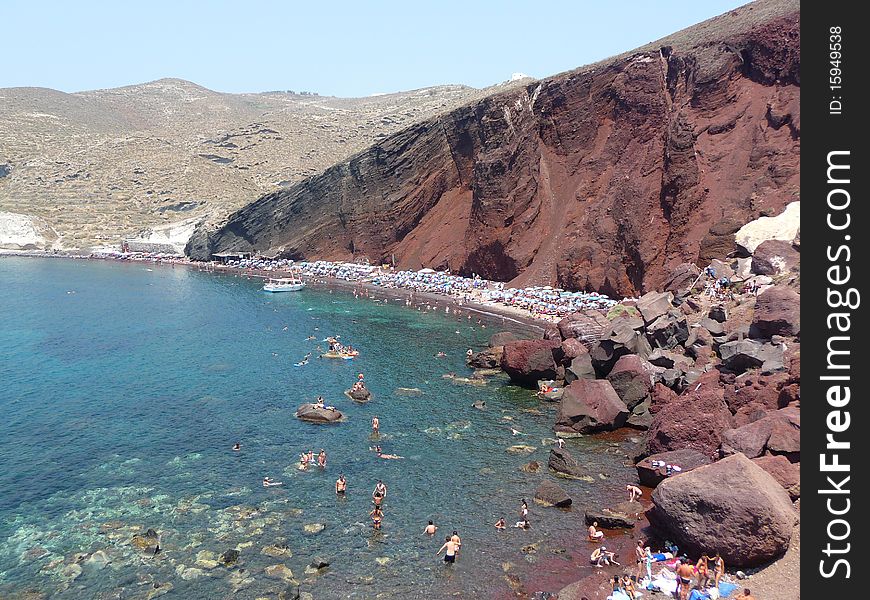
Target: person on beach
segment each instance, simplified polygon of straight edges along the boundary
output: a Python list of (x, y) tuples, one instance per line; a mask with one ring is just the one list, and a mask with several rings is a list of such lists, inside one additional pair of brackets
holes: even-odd
[(374, 416), (371, 421), (372, 430), (373, 434), (378, 434), (379, 432), (379, 418), (376, 416)]
[(594, 521), (592, 525), (589, 526), (588, 531), (588, 540), (595, 542), (600, 542), (604, 537), (604, 532), (597, 530), (598, 522)]
[(513, 527), (516, 528), (522, 528), (520, 529), (526, 530), (530, 529), (530, 524), (528, 520), (524, 519), (525, 520), (517, 521)]
[(685, 600), (688, 595), (690, 588), (691, 579), (694, 573), (694, 567), (688, 562), (678, 561), (676, 570), (677, 578), (677, 587), (676, 591), (678, 600)]
[(636, 580), (640, 581), (641, 577), (642, 570), (644, 566), (645, 560), (645, 549), (643, 540), (638, 540), (635, 549), (635, 557), (637, 568), (635, 578)]
[(713, 558), (708, 557), (708, 561), (712, 561), (713, 574), (715, 587), (718, 588), (721, 577), (724, 575), (725, 570), (724, 561), (721, 556), (719, 552), (717, 552)]
[(233, 445), (232, 450), (235, 451), (240, 451), (241, 449), (241, 444), (238, 442), (237, 442)]
[(522, 520), (527, 521), (528, 513), (528, 507), (527, 503), (525, 499), (523, 499), (521, 505), (520, 516), (524, 519)]
[(645, 549), (644, 560), (644, 564), (647, 576), (648, 581), (652, 583), (652, 576), (651, 569), (654, 559), (651, 549), (648, 545)]
[(502, 517), (494, 525), (496, 529), (501, 530), (502, 530), (506, 529), (506, 523), (504, 518)]
[(628, 492), (629, 496), (629, 502), (633, 502), (637, 500), (642, 494), (642, 490), (638, 487), (630, 484), (625, 487)]
[(429, 520), (428, 524), (425, 528), (424, 530), (424, 534), (433, 535), (435, 534), (438, 528), (434, 524), (432, 520)]
[(376, 505), (370, 513), (372, 520), (374, 529), (378, 530), (381, 528), (381, 524), (383, 517), (383, 513), (379, 505)]
[(318, 455), (317, 461), (320, 468), (322, 469), (326, 467), (327, 461), (327, 456), (324, 450), (325, 449), (321, 449)]
[(709, 580), (709, 569), (707, 557), (702, 555), (696, 563), (695, 568), (697, 575), (697, 582), (702, 588), (706, 588)]
[(745, 588), (742, 593), (735, 598), (735, 600), (755, 600), (754, 595), (753, 597), (749, 588)]
[(593, 551), (590, 556), (590, 563), (597, 567), (601, 567), (612, 564), (620, 566), (614, 559), (615, 553), (607, 551), (605, 546), (600, 546)]
[(440, 549), (436, 552), (436, 556), (440, 555), (441, 552), (446, 550), (446, 553), (444, 557), (444, 562), (450, 564), (454, 564), (456, 557), (456, 550), (457, 552), (456, 544), (452, 540), (450, 536), (445, 537), (445, 542)]
[(624, 575), (622, 579), (622, 587), (623, 593), (627, 595), (632, 600), (636, 599), (636, 593), (632, 579), (628, 575)]
[(347, 482), (344, 475), (341, 473), (335, 483), (335, 493), (338, 495), (345, 495), (347, 487)]

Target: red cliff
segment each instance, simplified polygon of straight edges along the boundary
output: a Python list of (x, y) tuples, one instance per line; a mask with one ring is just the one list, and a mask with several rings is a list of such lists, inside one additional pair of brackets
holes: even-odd
[(233, 214), (218, 231), (198, 230), (188, 245), (188, 255), (202, 260), (221, 250), (279, 251), (286, 257), (302, 259), (367, 259), (413, 269), (428, 266), (523, 284), (556, 284), (569, 289), (599, 290), (612, 295), (633, 294), (659, 287), (680, 262), (703, 262), (739, 225), (765, 214), (774, 214), (799, 197), (800, 112), (799, 4), (791, 0), (762, 0), (683, 31), (634, 52), (489, 97), (411, 127), (289, 189), (266, 195)]

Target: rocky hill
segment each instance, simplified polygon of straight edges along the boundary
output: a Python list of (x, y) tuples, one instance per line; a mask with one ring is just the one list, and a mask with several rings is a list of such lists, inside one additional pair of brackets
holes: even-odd
[(76, 249), (119, 240), (143, 229), (207, 214), (217, 220), (261, 195), (298, 182), (412, 124), (492, 92), (461, 86), (439, 86), (406, 92), (351, 99), (287, 92), (252, 94), (221, 94), (183, 80), (167, 79), (134, 86), (69, 94), (42, 88), (0, 88), (0, 212), (52, 227), (59, 237), (38, 238), (47, 244)]
[(188, 255), (202, 260), (219, 250), (279, 251), (290, 258), (395, 260), (400, 267), (444, 267), (519, 284), (554, 283), (567, 288), (597, 290), (613, 295), (634, 294), (661, 286), (679, 264), (721, 256), (739, 226), (760, 216), (778, 214), (787, 204), (799, 199), (800, 111), (799, 3), (795, 0), (760, 0), (613, 59), (486, 97), (406, 128), (316, 176), (264, 196), (233, 214), (221, 228), (200, 227), (188, 245)]

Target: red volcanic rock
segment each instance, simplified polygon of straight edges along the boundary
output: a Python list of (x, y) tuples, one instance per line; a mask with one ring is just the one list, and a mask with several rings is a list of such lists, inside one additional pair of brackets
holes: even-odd
[(761, 467), (777, 480), (789, 494), (790, 497), (793, 501), (800, 497), (800, 464), (791, 462), (783, 456), (777, 455), (770, 455), (751, 459), (754, 463)]
[(787, 406), (788, 401), (782, 392), (791, 375), (787, 373), (776, 373), (768, 375), (763, 375), (759, 373), (752, 373), (736, 379), (734, 383), (725, 387), (725, 401), (732, 413), (736, 413), (741, 407), (750, 404), (754, 404), (767, 410), (775, 410)]
[(517, 341), (518, 337), (514, 333), (508, 332), (498, 332), (490, 337), (488, 345), (492, 348), (504, 346), (508, 342)]
[(683, 263), (673, 268), (667, 278), (662, 285), (662, 289), (678, 294), (689, 290), (691, 286), (697, 282), (700, 270), (695, 264), (689, 263)]
[(690, 472), (666, 479), (657, 486), (652, 495), (654, 506), (646, 513), (651, 524), (676, 542), (680, 548), (692, 556), (719, 551), (727, 566), (748, 567), (771, 561), (784, 553), (788, 548), (797, 518), (789, 497), (779, 482), (762, 468), (740, 453), (715, 463), (697, 468)]
[(555, 432), (572, 433), (591, 433), (599, 431), (616, 429), (624, 425), (629, 415), (629, 411), (607, 380), (577, 379), (565, 388), (560, 404), (554, 428)]
[(647, 361), (636, 355), (632, 354), (620, 357), (608, 375), (607, 378), (620, 398), (627, 406), (631, 410), (650, 396), (653, 384), (653, 378), (656, 368)]
[(800, 252), (790, 242), (781, 240), (766, 240), (757, 247), (752, 255), (751, 272), (755, 274), (774, 276), (785, 274), (798, 269), (800, 264)]
[[(639, 480), (642, 485), (649, 487), (655, 487), (667, 477), (687, 472), (712, 462), (710, 458), (692, 449), (681, 449), (652, 455), (642, 460), (636, 464)], [(669, 476), (667, 465), (680, 467), (680, 471), (672, 471)], [(659, 465), (663, 462), (664, 466)]]
[(564, 363), (569, 364), (577, 357), (583, 355), (588, 355), (588, 350), (584, 344), (575, 338), (568, 338), (561, 342), (561, 352)]
[(203, 260), (220, 251), (275, 251), (288, 258), (350, 260), (366, 257), (376, 264), (395, 259), (398, 267), (446, 266), (455, 272), (522, 284), (556, 283), (567, 289), (597, 290), (617, 297), (660, 288), (682, 263), (708, 264), (698, 260), (702, 252), (721, 259), (734, 245), (718, 224), (723, 214), (742, 225), (764, 214), (779, 214), (799, 186), (800, 134), (800, 17), (796, 1), (747, 6), (613, 60), (505, 90), (412, 126), (288, 189), (272, 192), (230, 215), (221, 226), (200, 225), (185, 250), (190, 257)]
[(671, 400), (655, 411), (653, 422), (648, 433), (648, 452), (657, 453), (687, 448), (693, 449), (707, 456), (712, 456), (718, 449), (722, 441), (722, 432), (732, 427), (732, 416), (724, 400), (724, 391), (719, 382), (718, 372), (712, 371), (703, 375), (681, 395)]
[(557, 368), (553, 353), (555, 349), (560, 348), (560, 342), (551, 340), (521, 340), (505, 343), (501, 359), (501, 368), (510, 376), (511, 380), (522, 385), (535, 386), (539, 380), (546, 380), (555, 379), (557, 375)]
[(610, 328), (610, 323), (606, 317), (598, 311), (592, 310), (586, 310), (573, 313), (562, 319), (557, 325), (562, 338), (566, 340), (570, 338), (577, 338), (584, 341), (590, 341), (598, 339), (602, 334)]
[(775, 286), (764, 291), (757, 297), (752, 325), (752, 330), (760, 337), (769, 338), (774, 335), (787, 336), (798, 336), (800, 332), (800, 294), (790, 288)]
[(678, 399), (678, 395), (670, 388), (660, 383), (655, 383), (652, 390), (651, 397), (650, 413), (654, 414), (659, 411), (672, 402), (676, 401)]
[(748, 458), (756, 458), (766, 453), (779, 454), (795, 457), (800, 454), (800, 410), (791, 407), (767, 413), (763, 418), (740, 427), (723, 432), (722, 437), (722, 453), (731, 454), (738, 452), (745, 454)]

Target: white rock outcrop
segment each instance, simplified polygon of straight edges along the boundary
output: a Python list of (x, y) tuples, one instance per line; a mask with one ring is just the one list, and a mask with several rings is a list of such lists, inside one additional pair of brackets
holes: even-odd
[(769, 240), (781, 240), (791, 242), (798, 233), (800, 226), (800, 202), (796, 201), (787, 205), (783, 212), (775, 217), (761, 217), (744, 225), (735, 233), (735, 240), (738, 245), (744, 248), (750, 253), (754, 253), (757, 247), (763, 242)]

